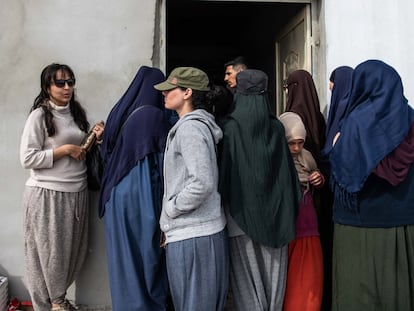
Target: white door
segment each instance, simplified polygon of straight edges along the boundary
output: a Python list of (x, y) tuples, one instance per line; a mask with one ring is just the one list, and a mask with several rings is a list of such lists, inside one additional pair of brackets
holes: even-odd
[(294, 17), (283, 29), (276, 38), (275, 46), (276, 45), (276, 100), (276, 114), (279, 115), (284, 112), (286, 105), (286, 95), (283, 89), (284, 82), (292, 71), (299, 69), (304, 69), (312, 73), (311, 63), (311, 24), (310, 5), (306, 5), (303, 10)]

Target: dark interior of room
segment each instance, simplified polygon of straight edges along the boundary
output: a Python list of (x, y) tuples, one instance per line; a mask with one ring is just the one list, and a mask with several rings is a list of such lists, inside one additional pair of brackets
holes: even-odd
[(224, 63), (240, 55), (245, 57), (250, 68), (261, 69), (269, 75), (269, 89), (271, 98), (275, 98), (275, 43), (277, 35), (288, 22), (303, 8), (304, 4), (296, 3), (226, 1), (166, 0), (166, 27), (167, 47), (166, 54), (167, 74), (174, 68), (180, 66), (191, 66), (200, 68), (207, 73), (214, 84), (224, 85)]

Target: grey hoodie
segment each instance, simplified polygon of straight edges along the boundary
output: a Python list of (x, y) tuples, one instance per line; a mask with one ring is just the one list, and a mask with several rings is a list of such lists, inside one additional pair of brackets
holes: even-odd
[(164, 189), (163, 204), (160, 222), (161, 230), (165, 232), (166, 243), (215, 234), (223, 230), (226, 224), (224, 212), (221, 206), (221, 200), (218, 191), (218, 171), (215, 146), (223, 136), (222, 132), (215, 122), (213, 115), (202, 109), (198, 109), (181, 117), (169, 132), (167, 139), (164, 157)]

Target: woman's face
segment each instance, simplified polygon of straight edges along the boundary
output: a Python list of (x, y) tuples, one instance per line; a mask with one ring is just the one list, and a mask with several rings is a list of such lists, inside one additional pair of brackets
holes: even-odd
[(70, 77), (69, 74), (63, 71), (58, 71), (56, 74), (56, 79), (51, 81), (50, 86), (48, 90), (49, 96), (53, 103), (59, 106), (66, 106), (69, 102), (73, 95), (75, 80)]
[(189, 107), (188, 106), (188, 101), (191, 96), (191, 94), (189, 94), (191, 90), (192, 89), (188, 89), (184, 90), (178, 87), (171, 90), (161, 92), (164, 96), (165, 106), (165, 108), (172, 110), (174, 110), (179, 114), (177, 115), (181, 116), (186, 112)]

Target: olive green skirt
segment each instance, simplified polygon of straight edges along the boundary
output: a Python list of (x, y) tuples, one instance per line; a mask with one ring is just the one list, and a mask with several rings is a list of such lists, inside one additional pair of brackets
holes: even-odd
[(384, 310), (395, 311), (405, 311), (414, 310), (414, 225), (389, 228), (366, 228), (347, 226), (335, 224), (334, 231), (333, 264), (333, 286), (332, 311), (380, 311)]

